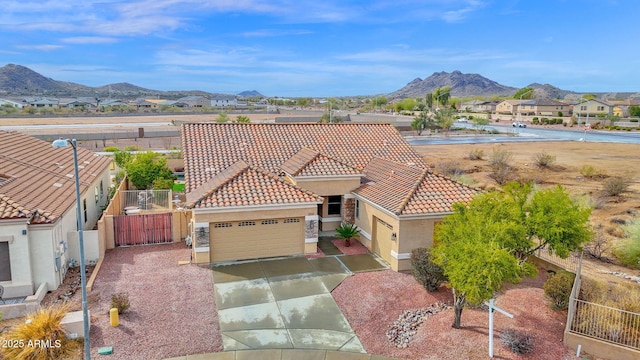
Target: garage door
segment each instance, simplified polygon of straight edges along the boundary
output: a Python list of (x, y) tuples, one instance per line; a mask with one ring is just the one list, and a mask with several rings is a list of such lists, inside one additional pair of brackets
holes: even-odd
[(376, 217), (374, 225), (374, 232), (373, 251), (382, 257), (386, 261), (391, 264), (391, 247), (392, 243), (391, 240), (391, 236), (394, 231), (393, 226), (377, 218)]
[(291, 255), (304, 253), (304, 218), (281, 218), (277, 219), (258, 220), (235, 222), (227, 222), (211, 223), (210, 240), (211, 262), (215, 262), (250, 259)]

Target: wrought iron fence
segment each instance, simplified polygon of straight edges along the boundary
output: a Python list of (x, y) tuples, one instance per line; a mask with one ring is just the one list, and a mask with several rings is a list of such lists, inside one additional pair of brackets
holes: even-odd
[(572, 298), (573, 318), (570, 326), (570, 331), (585, 336), (593, 337), (601, 340), (640, 350), (640, 314)]
[(164, 211), (172, 209), (172, 190), (127, 190), (120, 192), (121, 200), (121, 204), (123, 212), (130, 211), (137, 209), (144, 210), (153, 210)]

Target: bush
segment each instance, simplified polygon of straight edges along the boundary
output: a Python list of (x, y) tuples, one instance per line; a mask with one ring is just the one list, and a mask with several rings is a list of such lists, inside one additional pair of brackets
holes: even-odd
[(469, 159), (472, 160), (482, 160), (484, 156), (484, 151), (481, 149), (473, 149), (475, 150), (471, 150), (468, 156)]
[(623, 264), (640, 269), (640, 219), (623, 226), (623, 228), (627, 237), (619, 242), (615, 248), (613, 253)]
[(571, 293), (575, 276), (575, 275), (567, 271), (563, 270), (548, 278), (544, 283), (543, 288), (546, 296), (550, 303), (551, 308), (560, 310), (564, 310), (568, 308)]
[(118, 310), (118, 314), (122, 314), (130, 308), (130, 304), (129, 300), (128, 293), (124, 292), (120, 292), (113, 295), (112, 294), (111, 301), (111, 308), (115, 308)]
[(116, 152), (121, 150), (117, 147), (113, 146), (108, 146), (110, 147), (106, 147), (102, 150), (105, 152)]
[(437, 167), (438, 171), (444, 175), (448, 176), (450, 177), (459, 175), (463, 173), (464, 172), (457, 161), (449, 160), (451, 161), (444, 161), (437, 163)]
[(639, 119), (630, 119), (629, 122), (633, 122), (634, 123), (639, 121)]
[(544, 151), (541, 152), (535, 155), (534, 159), (534, 163), (539, 167), (544, 167), (546, 168), (552, 166), (556, 159), (556, 157), (552, 155), (548, 154)]
[(580, 173), (583, 177), (591, 179), (596, 178), (602, 178), (606, 176), (606, 172), (603, 170), (597, 169), (591, 165), (585, 165), (580, 169)]
[[(37, 313), (29, 315), (29, 322), (17, 326), (2, 336), (3, 342), (7, 341), (11, 344), (20, 344), (23, 346), (0, 346), (0, 358), (11, 359), (60, 359), (72, 357), (80, 348), (80, 342), (75, 340), (68, 339), (64, 330), (61, 324), (62, 320), (69, 310), (69, 306), (65, 304), (46, 308), (41, 308)], [(37, 340), (50, 346), (28, 346)]]
[(512, 157), (512, 153), (507, 150), (500, 149), (494, 148), (492, 153), (489, 159), (489, 164), (492, 166), (497, 167), (508, 166), (510, 161)]
[(526, 333), (511, 329), (508, 329), (500, 334), (500, 341), (505, 345), (513, 352), (517, 354), (527, 354), (532, 352), (533, 348), (533, 340), (531, 336), (527, 333)]
[(616, 176), (617, 177), (612, 177), (608, 179), (603, 182), (603, 189), (608, 196), (617, 196), (621, 194), (626, 191), (630, 184), (629, 180), (622, 177)]
[(415, 248), (411, 252), (411, 263), (413, 270), (413, 275), (419, 283), (421, 283), (428, 291), (433, 292), (438, 290), (440, 286), (446, 279), (443, 269), (438, 265), (432, 262), (432, 259), (429, 248)]

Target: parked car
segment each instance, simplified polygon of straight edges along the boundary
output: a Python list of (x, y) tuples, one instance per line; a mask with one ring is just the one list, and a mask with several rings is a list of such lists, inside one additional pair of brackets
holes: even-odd
[(526, 124), (520, 121), (515, 121), (517, 122), (513, 122), (512, 125), (514, 127), (522, 128), (526, 128), (527, 127)]
[(468, 118), (464, 117), (460, 117), (462, 118), (457, 119), (457, 122), (464, 123), (468, 123)]

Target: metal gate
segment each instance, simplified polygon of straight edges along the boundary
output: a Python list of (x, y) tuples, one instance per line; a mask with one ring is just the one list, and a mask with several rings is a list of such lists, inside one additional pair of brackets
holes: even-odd
[(168, 243), (173, 241), (172, 236), (172, 213), (161, 213), (159, 214), (132, 215), (114, 216), (114, 224), (115, 246), (121, 246), (142, 245), (151, 244)]

